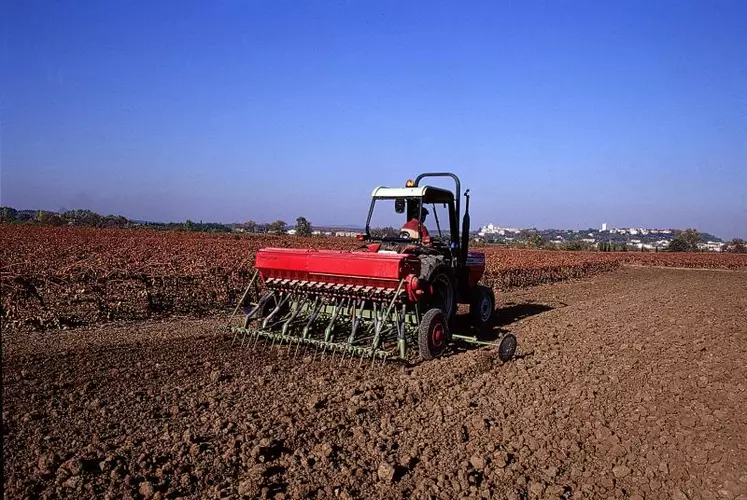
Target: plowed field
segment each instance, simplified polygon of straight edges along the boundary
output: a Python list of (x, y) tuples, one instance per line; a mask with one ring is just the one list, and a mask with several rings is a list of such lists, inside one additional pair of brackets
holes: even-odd
[[(348, 238), (322, 237), (307, 238), (282, 236), (217, 235), (189, 232), (162, 232), (140, 229), (96, 229), (65, 227), (59, 228), (0, 224), (0, 283), (3, 291), (0, 315), (6, 328), (59, 329), (101, 323), (159, 318), (175, 315), (202, 316), (234, 307), (252, 277), (254, 257), (258, 249), (268, 246), (350, 250), (360, 246), (359, 242)], [(683, 267), (734, 269), (747, 268), (747, 255), (647, 253), (628, 252), (614, 253), (525, 250), (490, 247), (479, 248), (486, 253), (486, 271), (483, 282), (497, 290), (505, 290), (590, 276), (620, 268), (624, 264)]]
[(242, 349), (231, 346), (223, 318), (154, 320), (45, 331), (3, 331), (3, 476), (5, 498), (177, 498), (259, 497), (276, 498), (746, 498), (747, 487), (747, 272), (642, 268), (625, 268), (577, 281), (514, 290), (501, 295), (497, 327), (518, 335), (519, 358), (503, 365), (489, 349), (470, 350), (414, 366), (357, 367), (306, 354), (294, 359), (282, 348), (262, 346)]

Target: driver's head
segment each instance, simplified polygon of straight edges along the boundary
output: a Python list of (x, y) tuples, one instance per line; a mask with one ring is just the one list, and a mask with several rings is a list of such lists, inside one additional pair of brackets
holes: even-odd
[(423, 207), (422, 210), (422, 212), (420, 220), (421, 223), (424, 223), (429, 212), (427, 209), (428, 208)]

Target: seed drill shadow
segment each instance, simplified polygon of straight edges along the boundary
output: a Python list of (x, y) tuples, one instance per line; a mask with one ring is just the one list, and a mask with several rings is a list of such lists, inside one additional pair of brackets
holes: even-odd
[(525, 303), (523, 304), (513, 304), (506, 307), (496, 309), (494, 325), (498, 327), (508, 325), (516, 322), (522, 319), (555, 309), (553, 307), (545, 304), (533, 303)]
[(505, 327), (523, 319), (549, 311), (555, 308), (546, 304), (532, 303), (525, 303), (523, 304), (512, 304), (506, 307), (498, 308), (494, 312), (492, 328), (488, 331), (477, 333), (470, 323), (470, 318), (468, 314), (461, 314), (457, 316), (455, 326), (458, 331), (469, 331), (477, 336), (480, 340), (487, 341), (494, 341), (499, 339), (507, 332)]

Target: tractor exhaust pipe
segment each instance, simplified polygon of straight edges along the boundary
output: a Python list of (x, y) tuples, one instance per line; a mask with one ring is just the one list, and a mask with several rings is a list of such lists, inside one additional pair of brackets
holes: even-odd
[(462, 232), (461, 236), (462, 238), (461, 245), (462, 249), (461, 258), (461, 265), (462, 269), (466, 269), (469, 246), (470, 219), (469, 210), (469, 204), (470, 198), (469, 193), (469, 189), (467, 189), (464, 194), (465, 200), (465, 211), (462, 222)]

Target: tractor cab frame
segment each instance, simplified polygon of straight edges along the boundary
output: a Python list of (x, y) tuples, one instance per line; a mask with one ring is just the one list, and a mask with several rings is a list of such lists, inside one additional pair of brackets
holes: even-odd
[[(404, 188), (377, 187), (372, 192), (372, 198), (362, 240), (367, 241), (380, 242), (398, 245), (402, 250), (412, 254), (441, 255), (453, 271), (458, 301), (464, 303), (469, 303), (475, 280), (470, 280), (469, 255), (469, 236), (470, 226), (469, 203), (469, 189), (464, 194), (466, 202), (460, 228), (459, 220), (461, 183), (458, 176), (449, 172), (427, 172), (419, 175), (413, 180), (408, 180)], [(418, 225), (417, 238), (401, 237), (373, 237), (370, 226), (377, 202), (382, 200), (401, 200), (400, 205), (406, 208), (402, 213), (406, 212), (408, 219), (417, 214)], [(448, 211), (448, 240), (431, 236), (423, 238), (421, 234), (423, 208), (430, 204), (444, 204)], [(451, 178), (455, 185), (455, 192), (443, 188), (420, 184), (423, 178), (445, 177)], [(436, 218), (437, 229), (441, 232), (440, 222)]]

